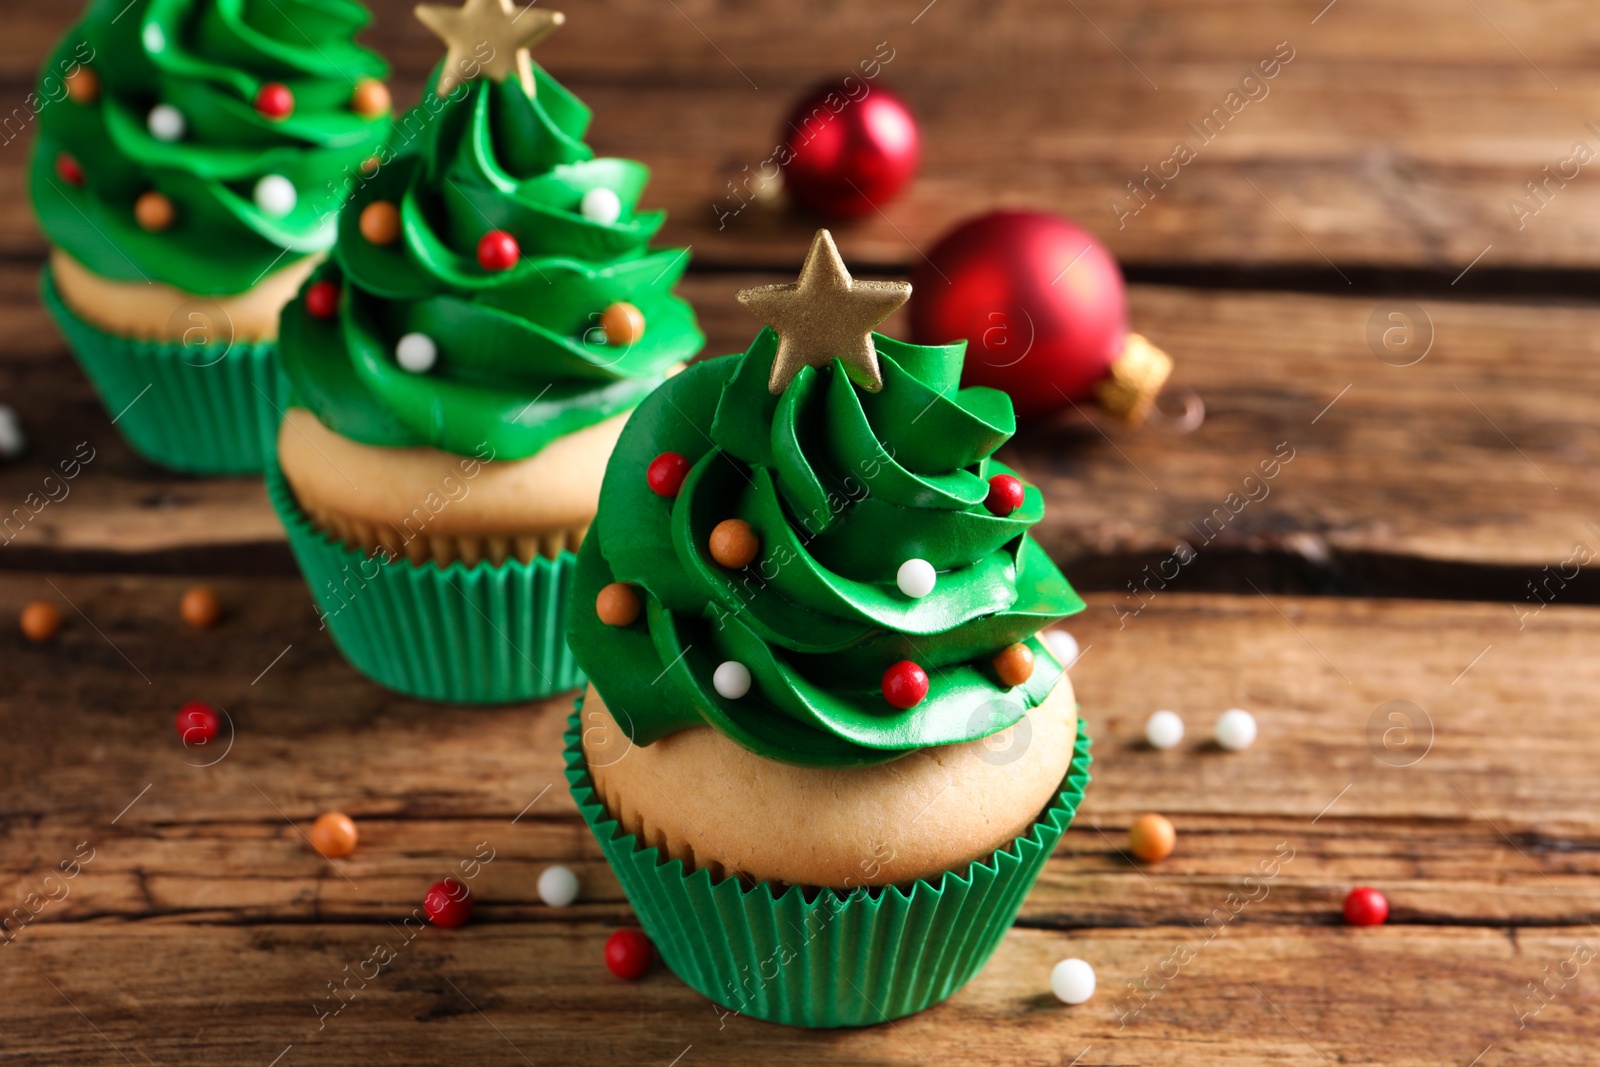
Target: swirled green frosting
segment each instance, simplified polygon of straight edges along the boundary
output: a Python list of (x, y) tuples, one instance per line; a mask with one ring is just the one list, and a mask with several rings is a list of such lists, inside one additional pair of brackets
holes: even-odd
[[(401, 123), (401, 134), (374, 177), (357, 191), (341, 215), (334, 259), (311, 280), (339, 283), (342, 295), (335, 320), (315, 320), (299, 299), (284, 310), (280, 347), (282, 361), (299, 397), (331, 430), (363, 443), (382, 446), (428, 445), (449, 451), (514, 459), (534, 454), (552, 440), (632, 408), (705, 343), (690, 307), (672, 292), (688, 261), (687, 250), (649, 250), (665, 214), (634, 210), (649, 171), (636, 161), (596, 158), (582, 140), (591, 115), (586, 107), (536, 66), (536, 93), (531, 98), (517, 80), (475, 79), (442, 98), (431, 94)], [(598, 324), (606, 307), (631, 302), (645, 317), (644, 335), (630, 345), (609, 345)], [(360, 234), (360, 214), (379, 199), (398, 206), (402, 235), (390, 245), (374, 245)], [(488, 271), (475, 258), (479, 240), (492, 229), (515, 236), (522, 256), (510, 270)], [(396, 362), (396, 344), (407, 333), (423, 333), (438, 345), (438, 363), (425, 374), (408, 373)], [(623, 209), (615, 222), (592, 221), (579, 210), (586, 192), (603, 188), (615, 191)]]
[[(385, 77), (387, 64), (351, 39), (370, 17), (354, 0), (93, 0), (84, 18), (61, 41), (41, 72), (37, 97), (39, 131), (31, 166), (31, 191), (36, 212), (49, 239), (99, 275), (124, 281), (159, 281), (199, 295), (244, 293), (272, 269), (333, 245), (335, 213), (348, 192), (348, 176), (388, 138), (389, 117), (362, 118), (349, 107), (354, 86), (362, 77)], [(268, 215), (255, 204), (255, 185), (268, 175), (281, 175), (295, 185), (296, 205), (285, 217)], [(147, 232), (135, 222), (134, 203), (151, 189), (167, 196), (175, 206), (175, 222), (163, 232)], [(295, 96), (290, 117), (277, 122), (259, 114), (253, 103), (262, 84), (285, 83)], [(163, 103), (181, 112), (187, 131), (175, 143), (156, 138), (149, 129), (148, 113)], [(99, 97), (86, 105), (67, 96), (61, 79), (82, 65), (100, 79)], [(62, 152), (77, 160), (86, 178), (81, 188), (64, 180), (56, 170)]]
[[(958, 387), (964, 344), (924, 348), (873, 335), (885, 386), (874, 394), (852, 383), (840, 363), (802, 370), (781, 397), (767, 391), (778, 336), (767, 328), (746, 353), (702, 362), (667, 382), (632, 415), (608, 467), (598, 516), (582, 547), (569, 613), (569, 645), (619, 723), (642, 745), (690, 726), (709, 724), (759, 755), (805, 766), (858, 766), (887, 761), (919, 748), (968, 741), (1008, 727), (1049, 694), (1062, 670), (1036, 632), (1084, 604), (1027, 531), (1044, 513), (1039, 490), (1026, 486), (1024, 506), (1003, 518), (986, 510), (987, 478), (1010, 471), (992, 456), (1015, 430), (1011, 402), (998, 390)], [(720, 567), (708, 554), (711, 529), (728, 517), (746, 519), (761, 540), (757, 559), (739, 572)], [(931, 676), (928, 696), (908, 711), (887, 704), (881, 689), (884, 670), (900, 660), (913, 660)], [(600, 623), (594, 607), (598, 591), (613, 580), (637, 585), (646, 605), (639, 620), (623, 628)], [(692, 465), (678, 496), (664, 499), (648, 488), (646, 468), (663, 451), (682, 454)], [(999, 650), (1026, 641), (1036, 667), (1025, 684), (1008, 689), (990, 663)], [(895, 575), (907, 558), (927, 559), (938, 571), (936, 589), (921, 600), (900, 593)], [(729, 659), (747, 666), (753, 687), (739, 700), (718, 695), (712, 673)]]

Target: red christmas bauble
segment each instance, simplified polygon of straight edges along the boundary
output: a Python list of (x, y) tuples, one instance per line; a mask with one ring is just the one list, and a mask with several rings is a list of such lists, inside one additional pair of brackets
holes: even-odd
[(920, 136), (916, 121), (902, 100), (886, 89), (854, 77), (820, 86), (799, 104), (784, 127), (785, 151), (781, 156), (786, 189), (797, 202), (827, 216), (852, 217), (870, 213), (898, 194), (914, 176), (920, 160)]
[(1380, 925), (1386, 921), (1389, 911), (1388, 901), (1382, 893), (1370, 887), (1358, 887), (1351, 890), (1343, 904), (1343, 912), (1346, 922), (1351, 925), (1362, 926)]
[(1002, 517), (1007, 516), (1022, 506), (1025, 498), (1025, 490), (1020, 480), (1010, 475), (1001, 474), (989, 479), (989, 491), (984, 502), (986, 507), (991, 513)]
[(649, 487), (658, 495), (671, 498), (677, 496), (690, 468), (687, 458), (675, 452), (664, 452), (656, 457), (648, 466), (646, 474)]
[(922, 668), (907, 659), (893, 665), (883, 674), (882, 689), (885, 700), (895, 708), (908, 709), (917, 705), (927, 696), (930, 684), (928, 676)]
[(262, 85), (256, 95), (254, 105), (258, 113), (271, 120), (284, 120), (292, 114), (295, 104), (293, 93), (285, 84), (273, 82)]
[(190, 746), (203, 745), (214, 739), (218, 734), (220, 726), (219, 716), (213, 708), (202, 702), (189, 702), (182, 706), (175, 716), (175, 728), (184, 744)]
[(306, 292), (305, 305), (309, 314), (318, 319), (326, 320), (331, 319), (337, 314), (340, 293), (339, 286), (329, 281), (320, 281), (312, 285)]
[(485, 270), (494, 271), (508, 270), (516, 264), (520, 256), (520, 248), (514, 236), (504, 230), (491, 230), (482, 237), (477, 248), (477, 260)]
[(470, 888), (455, 878), (446, 878), (431, 886), (424, 898), (423, 907), (428, 919), (437, 926), (448, 928), (460, 927), (468, 921), (473, 911), (474, 903)]
[(635, 929), (622, 929), (613, 933), (606, 942), (604, 952), (606, 966), (615, 976), (627, 980), (637, 979), (645, 974), (651, 967), (654, 956), (654, 945), (643, 932)]
[(1064, 217), (1040, 212), (1002, 211), (967, 221), (941, 240), (914, 272), (910, 311), (913, 339), (919, 344), (944, 344), (963, 339), (970, 341), (962, 376), (962, 384), (999, 388), (1011, 397), (1019, 419), (1035, 416), (1093, 398), (1095, 387), (1123, 352), (1128, 340), (1128, 317), (1123, 277), (1113, 257), (1095, 237)]

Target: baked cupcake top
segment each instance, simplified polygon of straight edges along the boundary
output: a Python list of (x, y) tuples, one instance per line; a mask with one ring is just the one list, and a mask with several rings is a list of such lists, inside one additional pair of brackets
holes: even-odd
[(635, 743), (648, 744), (687, 727), (709, 724), (761, 756), (806, 766), (858, 766), (887, 761), (919, 748), (974, 740), (1010, 726), (1047, 696), (1063, 670), (1036, 633), (1084, 604), (1027, 530), (1043, 516), (1043, 498), (992, 455), (1016, 428), (1010, 400), (995, 389), (958, 387), (965, 344), (917, 347), (870, 331), (909, 294), (909, 285), (852, 281), (825, 230), (813, 244), (798, 284), (745, 291), (740, 299), (769, 322), (746, 352), (698, 363), (665, 383), (630, 418), (607, 469), (598, 513), (581, 550), (569, 614), (569, 645), (608, 707)]
[(39, 127), (30, 176), (33, 205), (49, 240), (102, 277), (133, 282), (158, 281), (198, 295), (242, 294), (272, 270), (333, 245), (336, 213), (348, 192), (348, 180), (388, 135), (387, 65), (352, 39), (370, 16), (355, 0), (93, 0), (83, 18), (60, 42), (42, 69), (36, 101)]
[(553, 440), (632, 408), (705, 343), (692, 311), (672, 290), (689, 262), (686, 249), (649, 250), (665, 214), (635, 209), (649, 172), (636, 161), (597, 158), (583, 141), (591, 112), (516, 46), (560, 24), (559, 14), (527, 8), (517, 22), (491, 25), (495, 56), (520, 56), (524, 62), (489, 67), (473, 58), (472, 37), (460, 38), (449, 19), (473, 8), (499, 10), (492, 0), (425, 19), (452, 47), (420, 105), (398, 123), (396, 140), (341, 214), (333, 259), (284, 312), (279, 350), (296, 394), (331, 430), (362, 443), (381, 446), (429, 445), (447, 451), (509, 460), (533, 455)]

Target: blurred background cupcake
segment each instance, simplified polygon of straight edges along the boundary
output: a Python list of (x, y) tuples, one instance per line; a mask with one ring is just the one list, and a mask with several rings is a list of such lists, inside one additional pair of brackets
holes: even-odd
[(946, 997), (976, 973), (1001, 939), (1080, 800), (1090, 756), (1066, 673), (1037, 633), (1084, 604), (1027, 531), (1044, 515), (1041, 495), (992, 456), (1016, 428), (1009, 398), (990, 388), (958, 389), (964, 345), (913, 346), (870, 332), (909, 295), (905, 283), (853, 282), (826, 232), (819, 233), (797, 284), (743, 291), (741, 300), (769, 323), (745, 354), (701, 362), (669, 381), (635, 412), (608, 466), (599, 514), (582, 549), (569, 614), (571, 648), (592, 681), (567, 734), (567, 769), (574, 796), (653, 942), (680, 978), (721, 1005), (759, 1018), (807, 1026), (865, 1025), (917, 1011)]
[(38, 93), (59, 102), (41, 112), (31, 166), (32, 202), (52, 249), (42, 280), (44, 300), (128, 443), (153, 462), (181, 471), (218, 474), (259, 473), (268, 454), (282, 383), (273, 359), (279, 312), (334, 240), (336, 215), (355, 177), (388, 136), (390, 104), (384, 60), (352, 40), (370, 16), (355, 0), (278, 0), (270, 5), (221, 0), (96, 0), (44, 64)]
[(635, 210), (649, 172), (635, 161), (596, 158), (583, 141), (589, 110), (532, 62), (527, 49), (562, 23), (560, 14), (526, 8), (519, 16), (493, 3), (418, 11), (450, 48), (421, 104), (396, 123), (396, 137), (341, 215), (335, 253), (284, 312), (281, 350), (292, 392), (268, 489), (333, 637), (352, 664), (379, 682), (410, 695), (465, 702), (503, 702), (538, 697), (578, 683), (562, 620), (574, 555), (595, 513), (604, 467), (629, 411), (705, 343), (691, 308), (672, 292), (688, 261), (687, 250), (649, 250), (664, 214)]

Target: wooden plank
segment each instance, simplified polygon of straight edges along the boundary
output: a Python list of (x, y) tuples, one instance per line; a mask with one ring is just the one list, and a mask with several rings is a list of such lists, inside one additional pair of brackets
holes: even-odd
[[(1225, 5), (1191, 5), (1178, 0), (1086, 0), (1066, 19), (1052, 0), (936, 0), (893, 0), (873, 6), (826, 0), (803, 10), (766, 0), (731, 6), (708, 0), (677, 0), (676, 8), (635, 0), (592, 0), (571, 11), (560, 35), (538, 53), (589, 80), (654, 76), (665, 82), (742, 82), (728, 58), (788, 86), (814, 78), (818, 69), (853, 67), (861, 43), (874, 43), (893, 31), (924, 53), (990, 59), (1009, 55), (1017, 70), (985, 71), (951, 65), (948, 77), (980, 80), (980, 75), (1039, 76), (1071, 72), (1039, 70), (1043, 64), (1113, 61), (1127, 67), (1111, 42), (1140, 63), (1174, 66), (1200, 61), (1234, 61), (1246, 54), (1252, 40), (1241, 40), (1241, 27), (1263, 36), (1299, 28), (1331, 58), (1343, 62), (1391, 62), (1404, 59), (1417, 66), (1474, 66), (1487, 71), (1532, 69), (1508, 37), (1546, 72), (1585, 67), (1600, 42), (1600, 31), (1581, 16), (1589, 10), (1580, 0), (1546, 0), (1516, 8), (1484, 7), (1491, 21), (1463, 19), (1451, 0), (1419, 0), (1399, 8), (1354, 4), (1346, 8), (1280, 0), (1236, 0)], [(42, 0), (14, 0), (8, 7), (7, 51), (0, 53), (0, 78), (32, 77), (44, 52), (79, 15), (84, 5)], [(398, 70), (413, 69), (419, 76), (443, 54), (439, 42), (414, 19), (406, 0), (364, 0), (375, 19), (360, 39), (384, 53)], [(1420, 39), (1431, 46), (1419, 55), (1412, 46)]]
[[(1600, 389), (1595, 352), (1600, 319), (1592, 308), (1425, 301), (1349, 298), (1134, 286), (1133, 321), (1179, 360), (1172, 392), (1195, 391), (1210, 413), (1200, 431), (1184, 437), (1156, 428), (1125, 431), (1097, 414), (1026, 426), (1004, 454), (1047, 493), (1051, 506), (1036, 536), (1066, 566), (1084, 564), (1091, 586), (1121, 590), (1146, 579), (1145, 567), (1209, 587), (1248, 589), (1238, 577), (1216, 576), (1212, 561), (1256, 555), (1289, 560), (1335, 584), (1355, 557), (1506, 567), (1491, 595), (1524, 600), (1543, 567), (1569, 559), (1580, 541), (1600, 556), (1600, 454)], [(119, 554), (158, 564), (196, 567), (291, 572), (278, 525), (258, 484), (248, 480), (199, 481), (160, 472), (130, 455), (32, 295), (14, 295), (0, 306), (0, 398), (18, 408), (35, 445), (27, 460), (0, 469), (0, 498), (9, 513), (41, 490), (45, 476), (87, 439), (98, 455), (59, 505), (46, 506), (0, 553), (4, 564), (116, 566)], [(757, 324), (733, 299), (738, 289), (779, 275), (691, 275), (682, 291), (699, 308), (713, 354), (743, 349)], [(1412, 314), (1420, 363), (1402, 368), (1379, 361), (1368, 337), (1389, 327), (1391, 311)], [(1459, 577), (1409, 578), (1403, 561), (1385, 581), (1432, 594), (1460, 595)], [(1586, 573), (1567, 567), (1568, 588), (1538, 594), (1594, 602), (1600, 591)], [(31, 270), (0, 266), (0, 293), (27, 293)], [(1157, 566), (1183, 542), (1198, 555), (1193, 567)], [(1261, 464), (1293, 454), (1274, 479), (1262, 479)], [(889, 328), (904, 335), (903, 317)]]
[[(1587, 653), (1600, 633), (1600, 609), (1550, 607), (1518, 632), (1512, 612), (1498, 605), (1211, 596), (1161, 593), (1137, 618), (1119, 617), (1107, 595), (1070, 625), (1086, 651), (1072, 675), (1095, 748), (1094, 778), (1082, 816), (1024, 911), (1024, 922), (1054, 928), (1199, 921), (1284, 841), (1296, 857), (1251, 920), (1327, 925), (1348, 885), (1374, 881), (1395, 896), (1397, 918), (1420, 923), (1555, 925), (1592, 920), (1600, 818), (1592, 808), (1593, 719), (1600, 669)], [(29, 743), (0, 749), (0, 803), (7, 845), (0, 853), (0, 902), (21, 900), (86, 841), (93, 872), (39, 922), (156, 915), (180, 922), (375, 921), (486, 844), (496, 855), (479, 884), (486, 915), (503, 922), (545, 918), (533, 882), (549, 862), (572, 864), (590, 888), (577, 915), (621, 921), (621, 895), (575, 811), (560, 772), (560, 739), (571, 698), (463, 713), (393, 697), (355, 675), (317, 629), (305, 589), (293, 578), (217, 582), (231, 615), (217, 630), (191, 635), (175, 617), (184, 578), (48, 576), (0, 577), (0, 617), (37, 595), (76, 605), (57, 645), (29, 647), (13, 636), (0, 667), (0, 722)], [(1119, 853), (1127, 824), (1143, 810), (1165, 811), (1180, 829), (1180, 853), (1154, 870), (1131, 867)], [(332, 866), (310, 853), (302, 835), (318, 812), (338, 808), (360, 820), (364, 844), (352, 858)], [(184, 750), (170, 725), (177, 705), (197, 698), (226, 709), (236, 737), (209, 750)], [(1262, 738), (1245, 754), (1223, 754), (1205, 741), (1220, 710), (1238, 703), (1255, 710)], [(1192, 736), (1179, 751), (1156, 753), (1141, 746), (1144, 717), (1163, 705), (1184, 714)], [(1412, 735), (1390, 734), (1389, 701), (1412, 701)]]
[[(1342, 817), (1384, 817), (1399, 809), (1430, 818), (1460, 818), (1472, 809), (1448, 782), (1473, 767), (1474, 782), (1456, 779), (1485, 813), (1520, 830), (1592, 826), (1583, 743), (1593, 703), (1594, 670), (1583, 653), (1600, 619), (1588, 608), (1549, 607), (1521, 630), (1507, 606), (1189, 595), (1159, 593), (1139, 616), (1118, 618), (1114, 596), (1098, 594), (1070, 627), (1088, 648), (1075, 674), (1087, 721), (1102, 748), (1133, 742), (1154, 707), (1176, 706), (1200, 739), (1223, 707), (1255, 707), (1266, 737), (1283, 730), (1284, 741), (1237, 756), (1167, 753), (1101, 761), (1095, 788), (1097, 810), (1134, 813), (1146, 807), (1211, 815), (1314, 817), (1361, 772), (1338, 806)], [(555, 779), (565, 701), (460, 714), (390, 695), (349, 670), (318, 626), (306, 590), (296, 578), (216, 581), (231, 618), (216, 630), (193, 634), (175, 616), (185, 578), (9, 575), (0, 580), (0, 617), (14, 618), (22, 602), (39, 596), (75, 606), (57, 643), (29, 646), (12, 632), (3, 672), (7, 714), (28, 722), (31, 745), (0, 751), (0, 805), (17, 816), (70, 812), (109, 820), (161, 771), (162, 780), (127, 818), (134, 825), (180, 821), (201, 788), (208, 819), (251, 822), (272, 812), (257, 787), (300, 816), (354, 800), (342, 774), (353, 752), (365, 760), (362, 815), (512, 818)], [(1364, 730), (1374, 708), (1395, 698), (1416, 701), (1438, 721), (1437, 747), (1421, 765), (1400, 773), (1376, 762)], [(237, 723), (241, 743), (207, 776), (194, 772), (215, 755), (185, 753), (171, 731), (171, 712), (191, 698), (226, 707)], [(1508, 749), (1503, 726), (1513, 708), (1540, 708), (1542, 729)], [(1253, 774), (1279, 764), (1286, 779), (1252, 782)], [(368, 744), (365, 732), (382, 730), (393, 743)], [(36, 772), (40, 762), (60, 764), (47, 779)], [(1171, 671), (1148, 671), (1153, 662), (1172, 662)], [(1194, 661), (1173, 659), (1192, 645)]]
[[(1209, 414), (1200, 431), (1179, 439), (1158, 430), (1096, 432), (1075, 420), (1026, 428), (1012, 448), (1027, 475), (1041, 483), (1052, 506), (1040, 534), (1052, 554), (1069, 561), (1096, 552), (1170, 552), (1180, 538), (1204, 555), (1208, 548), (1289, 549), (1316, 561), (1328, 553), (1387, 553), (1414, 558), (1526, 566), (1533, 580), (1542, 565), (1567, 559), (1578, 540), (1600, 551), (1600, 532), (1589, 528), (1599, 484), (1592, 465), (1600, 445), (1591, 403), (1596, 391), (1579, 386), (1593, 367), (1592, 311), (1573, 307), (1490, 305), (1381, 298), (1349, 299), (1135, 287), (1132, 321), (1178, 359), (1172, 391), (1195, 390)], [(1419, 363), (1406, 367), (1371, 337), (1408, 320)], [(1273, 480), (1263, 479), (1262, 461), (1292, 455)], [(1247, 493), (1261, 501), (1240, 506)]]
[[(6, 832), (7, 857), (0, 871), (0, 919), (11, 920), (0, 942), (26, 939), (35, 927), (116, 917), (206, 926), (216, 924), (374, 922), (418, 904), (429, 885), (476, 859), (482, 870), (472, 881), (479, 920), (498, 923), (568, 921), (626, 924), (632, 913), (615, 878), (565, 797), (547, 793), (521, 820), (371, 813), (377, 798), (365, 797), (358, 811), (361, 843), (357, 853), (332, 865), (312, 853), (303, 836), (316, 812), (302, 796), (280, 788), (250, 821), (207, 816), (199, 810), (182, 822), (142, 823), (134, 817), (154, 789), (113, 830), (107, 820), (72, 812), (44, 817)], [(1549, 928), (1600, 918), (1592, 888), (1599, 866), (1587, 828), (1571, 836), (1517, 831), (1516, 849), (1474, 813), (1410, 821), (1332, 815), (1319, 820), (1197, 814), (1192, 792), (1169, 807), (1179, 834), (1179, 852), (1159, 865), (1136, 865), (1123, 854), (1128, 815), (1093, 797), (1024, 905), (1019, 922), (1030, 929), (1071, 930), (1233, 922), (1315, 927), (1339, 925), (1342, 896), (1354, 885), (1377, 885), (1390, 896), (1394, 924)], [(560, 914), (541, 904), (536, 887), (540, 871), (557, 862), (575, 871), (583, 887), (581, 903)], [(1253, 901), (1237, 920), (1213, 914), (1234, 893)], [(1282, 866), (1265, 896), (1260, 889), (1261, 863), (1275, 858)], [(30, 893), (53, 898), (32, 920), (24, 909)], [(78, 861), (83, 875), (63, 881), (57, 866)], [(298, 830), (269, 807), (270, 800), (291, 813)]]
[[(59, 924), (20, 938), (0, 978), (9, 1011), (5, 1047), (40, 1065), (113, 1063), (246, 1064), (452, 1063), (917, 1064), (990, 1060), (1039, 1064), (1264, 1063), (1315, 1066), (1325, 1062), (1466, 1063), (1492, 1049), (1488, 1063), (1568, 1064), (1596, 1039), (1592, 976), (1585, 968), (1539, 1003), (1527, 991), (1595, 940), (1588, 926), (1530, 931), (1416, 928), (1318, 930), (1241, 927), (1208, 942), (1187, 926), (1077, 933), (1013, 930), (977, 979), (940, 1006), (890, 1025), (818, 1034), (731, 1016), (660, 969), (635, 984), (620, 982), (602, 970), (602, 944), (612, 927), (586, 922), (484, 924), (453, 931), (425, 930), (409, 943), (391, 924), (190, 928), (154, 922)], [(1048, 968), (1066, 955), (1089, 959), (1098, 970), (1099, 993), (1083, 1007), (1065, 1008), (1048, 994)], [(382, 943), (396, 958), (368, 982), (352, 979), (338, 1015), (327, 984), (355, 973)], [(1181, 944), (1190, 950), (1185, 966), (1166, 963)], [(1157, 995), (1143, 1001), (1132, 983), (1146, 983)]]
[[(907, 197), (839, 235), (848, 256), (905, 269), (955, 220), (997, 205), (1034, 205), (1078, 216), (1130, 263), (1414, 266), (1454, 275), (1483, 253), (1478, 268), (1595, 268), (1600, 190), (1575, 163), (1527, 205), (1538, 217), (1517, 217), (1508, 204), (1572, 157), (1576, 140), (1600, 154), (1587, 105), (1600, 85), (1590, 67), (1594, 33), (1570, 3), (1462, 14), (1449, 0), (1399, 6), (1340, 3), (1312, 22), (1322, 5), (1273, 0), (1216, 8), (1169, 1), (1065, 7), (1038, 0), (984, 6), (976, 0), (798, 7), (617, 0), (580, 13), (541, 57), (594, 107), (596, 149), (642, 159), (656, 170), (649, 200), (672, 212), (665, 239), (693, 246), (701, 266), (770, 267), (799, 259), (815, 221), (755, 207), (726, 216), (744, 200), (745, 167), (758, 172), (801, 89), (829, 71), (857, 69), (885, 44), (893, 58), (878, 77), (908, 97), (927, 133), (923, 176)], [(394, 55), (400, 102), (413, 101), (440, 51), (399, 2), (384, 2), (373, 41)], [(0, 254), (37, 255), (42, 247), (22, 187), (28, 132), (0, 153)], [(32, 65), (76, 10), (31, 0), (17, 29), (21, 46), (0, 65), (0, 97), (21, 100), (30, 88)], [(1197, 153), (1131, 217), (1109, 207), (1151, 168), (1169, 159), (1181, 138)], [(1295, 57), (1234, 116), (1226, 114), (1227, 94), (1284, 40)], [(1209, 142), (1189, 129), (1219, 107), (1228, 121)]]

